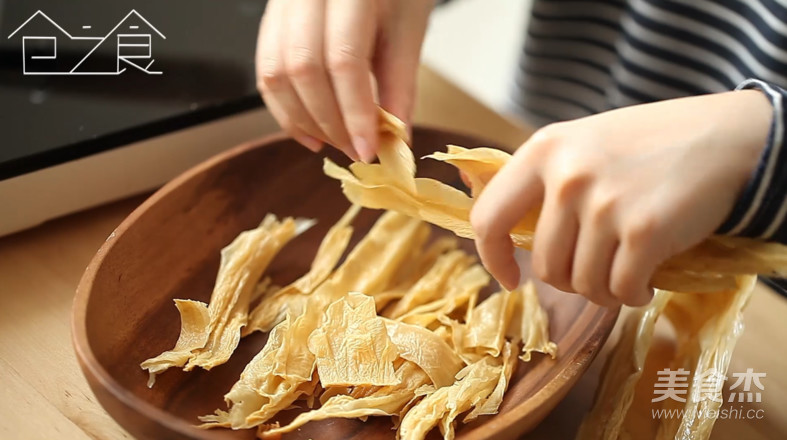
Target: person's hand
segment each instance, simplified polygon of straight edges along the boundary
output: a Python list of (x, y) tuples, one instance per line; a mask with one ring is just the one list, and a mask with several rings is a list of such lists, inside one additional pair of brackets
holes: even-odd
[(523, 216), (543, 202), (536, 229), (532, 254), (532, 266), (536, 276), (564, 291), (577, 292), (602, 305), (643, 305), (651, 300), (652, 292), (648, 283), (657, 266), (668, 258), (699, 243), (714, 232), (726, 218), (753, 171), (766, 144), (772, 113), (768, 99), (759, 91), (748, 90), (665, 101), (624, 108), (568, 122), (552, 124), (536, 132), (491, 180), (478, 198), (471, 213), (471, 222), (477, 236), (476, 244), (483, 263), (495, 278), (510, 290), (519, 283), (519, 269), (513, 257), (513, 246), (508, 234)]
[(267, 5), (260, 27), (256, 59), (257, 83), (268, 108), (286, 132), (310, 150), (319, 151), (325, 142), (335, 146), (354, 159), (373, 160), (378, 148), (378, 115), (375, 102), (375, 81), (380, 105), (406, 123), (410, 122), (413, 107), (418, 60), (429, 13), (433, 6), (433, 0), (270, 0)]

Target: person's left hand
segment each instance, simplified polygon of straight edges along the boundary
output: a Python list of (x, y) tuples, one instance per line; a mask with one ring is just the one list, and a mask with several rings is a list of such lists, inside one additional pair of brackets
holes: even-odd
[(520, 219), (543, 202), (536, 229), (532, 258), (533, 270), (538, 277), (564, 291), (577, 292), (602, 305), (643, 305), (652, 297), (649, 280), (659, 264), (668, 258), (695, 245), (713, 233), (726, 218), (756, 165), (766, 142), (772, 114), (770, 103), (760, 91), (747, 90), (665, 101), (619, 109), (572, 121), (554, 124), (540, 130), (518, 150), (508, 164), (495, 175), (479, 196), (471, 213), (471, 222), (477, 236), (476, 244), (483, 263), (494, 277), (510, 290), (520, 282), (519, 269), (513, 257), (513, 245), (508, 234)]

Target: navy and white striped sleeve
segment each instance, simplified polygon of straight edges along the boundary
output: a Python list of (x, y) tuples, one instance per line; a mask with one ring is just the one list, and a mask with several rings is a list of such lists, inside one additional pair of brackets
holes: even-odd
[(787, 90), (767, 82), (754, 79), (748, 79), (740, 84), (735, 90), (754, 89), (762, 91), (769, 99), (773, 107), (773, 117), (766, 147), (755, 170), (730, 215), (719, 229), (718, 233), (764, 239), (787, 244), (787, 161), (787, 149), (785, 131), (787, 124), (787, 113), (784, 104), (787, 100)]

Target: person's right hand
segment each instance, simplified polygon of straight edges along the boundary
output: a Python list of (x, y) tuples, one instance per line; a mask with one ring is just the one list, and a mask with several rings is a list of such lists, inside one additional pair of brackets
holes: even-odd
[(721, 227), (752, 176), (767, 145), (774, 112), (767, 95), (754, 89), (673, 99), (621, 108), (574, 120), (555, 123), (539, 129), (490, 180), (475, 200), (470, 216), (481, 260), (492, 276), (510, 291), (519, 285), (521, 275), (510, 233), (523, 217), (541, 207), (534, 233), (532, 266), (535, 276), (563, 291), (579, 293), (596, 303), (605, 306), (648, 304), (654, 294), (649, 281), (664, 261), (702, 242)]
[(335, 146), (355, 160), (373, 161), (378, 149), (378, 116), (375, 100), (375, 81), (380, 105), (409, 125), (413, 108), (418, 61), (429, 13), (433, 7), (432, 0), (270, 0), (267, 5), (260, 27), (256, 59), (257, 84), (268, 108), (284, 130), (300, 143), (315, 152), (321, 150), (324, 141)]

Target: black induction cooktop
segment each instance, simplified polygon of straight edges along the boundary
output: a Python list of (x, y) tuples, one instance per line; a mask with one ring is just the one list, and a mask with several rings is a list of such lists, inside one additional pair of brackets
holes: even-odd
[(132, 142), (262, 105), (255, 88), (253, 56), (258, 25), (265, 5), (264, 0), (84, 0), (62, 1), (0, 0), (0, 180), (5, 179), (128, 144)]

